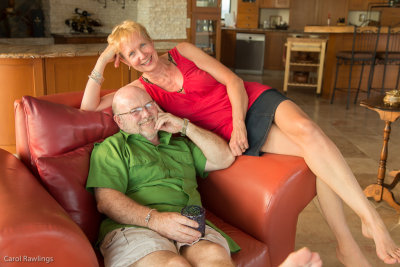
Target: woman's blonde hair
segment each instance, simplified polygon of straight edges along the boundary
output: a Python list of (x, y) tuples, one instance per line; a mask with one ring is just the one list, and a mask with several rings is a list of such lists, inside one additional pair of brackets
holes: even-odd
[(145, 27), (139, 23), (130, 20), (126, 20), (114, 27), (111, 34), (109, 35), (107, 39), (108, 43), (109, 44), (119, 49), (121, 43), (125, 41), (131, 34), (135, 33), (139, 33), (139, 35), (143, 37), (149, 41), (153, 41), (152, 40)]

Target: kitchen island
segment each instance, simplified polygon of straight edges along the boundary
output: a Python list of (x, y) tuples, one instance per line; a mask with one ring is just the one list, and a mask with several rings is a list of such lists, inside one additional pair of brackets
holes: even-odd
[[(23, 95), (38, 96), (50, 94), (84, 90), (89, 75), (93, 68), (100, 53), (105, 49), (107, 44), (66, 44), (32, 45), (28, 44), (22, 45), (0, 44), (0, 122), (2, 126), (0, 133), (0, 147), (15, 154), (15, 141), (14, 118), (13, 104), (16, 99), (20, 99)], [(123, 64), (117, 69), (110, 64), (106, 68), (104, 75), (105, 80), (101, 89), (117, 89), (139, 77), (139, 73)], [(174, 42), (159, 42), (155, 41), (155, 46), (159, 54), (164, 53), (176, 45)]]
[[(328, 34), (328, 41), (324, 67), (324, 73), (322, 89), (322, 97), (329, 98), (332, 92), (335, 78), (336, 64), (336, 55), (338, 51), (351, 51), (353, 38), (354, 26), (305, 26), (304, 31), (305, 33), (316, 34)], [(398, 70), (398, 66), (394, 65), (393, 66), (389, 65), (386, 70), (385, 87), (388, 88), (394, 88)], [(349, 68), (348, 64), (340, 67), (338, 75), (337, 84), (337, 88), (347, 88), (348, 84)], [(382, 83), (383, 71), (383, 66), (380, 65), (375, 66), (372, 88), (380, 88)], [(377, 51), (385, 51), (387, 39), (388, 27), (381, 27), (379, 41)], [(356, 65), (353, 68), (352, 88), (357, 88), (361, 67)], [(361, 90), (365, 90), (367, 87), (368, 78), (370, 66), (366, 65), (364, 69), (364, 77), (361, 84)], [(366, 95), (361, 95), (358, 99), (363, 99)]]

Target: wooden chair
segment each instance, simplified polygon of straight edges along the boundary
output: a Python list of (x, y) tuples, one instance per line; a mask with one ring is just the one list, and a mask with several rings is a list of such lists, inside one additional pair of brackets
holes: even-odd
[(353, 35), (352, 51), (339, 51), (336, 55), (337, 62), (336, 65), (336, 71), (335, 80), (330, 103), (332, 104), (334, 100), (336, 90), (338, 90), (337, 85), (338, 74), (340, 65), (350, 65), (347, 93), (347, 102), (346, 106), (347, 110), (349, 107), (351, 91), (353, 65), (361, 65), (361, 69), (355, 98), (353, 103), (356, 103), (360, 89), (361, 83), (363, 77), (364, 65), (370, 65), (370, 69), (367, 88), (368, 97), (369, 96), (371, 85), (372, 84), (373, 70), (375, 63), (376, 54), (376, 50), (378, 43), (380, 31), (380, 27), (370, 26), (365, 27), (355, 27)]

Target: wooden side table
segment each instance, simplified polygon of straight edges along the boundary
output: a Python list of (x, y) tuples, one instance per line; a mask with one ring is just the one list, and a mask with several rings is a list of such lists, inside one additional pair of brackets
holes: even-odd
[(391, 131), (391, 123), (396, 121), (400, 116), (400, 107), (391, 107), (384, 104), (383, 100), (383, 96), (380, 96), (361, 101), (360, 105), (372, 110), (376, 111), (379, 115), (381, 120), (385, 121), (384, 133), (383, 138), (383, 146), (381, 152), (379, 165), (377, 179), (377, 183), (367, 186), (364, 190), (364, 194), (368, 197), (373, 197), (375, 201), (380, 202), (378, 201), (384, 200), (391, 206), (400, 214), (400, 205), (395, 200), (392, 192), (391, 191), (396, 185), (400, 180), (400, 171), (395, 171), (390, 173), (395, 177), (391, 184), (385, 184), (384, 181), (386, 170), (386, 162), (388, 154), (388, 146), (389, 138)]

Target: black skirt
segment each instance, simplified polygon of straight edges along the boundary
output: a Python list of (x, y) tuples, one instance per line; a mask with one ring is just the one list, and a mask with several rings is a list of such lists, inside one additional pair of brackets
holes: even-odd
[(244, 153), (244, 155), (259, 156), (263, 153), (260, 151), (266, 140), (272, 124), (274, 120), (275, 113), (276, 109), (281, 102), (289, 99), (275, 89), (268, 89), (261, 94), (255, 101), (250, 108), (247, 113), (245, 122), (247, 130), (247, 135), (249, 147)]

